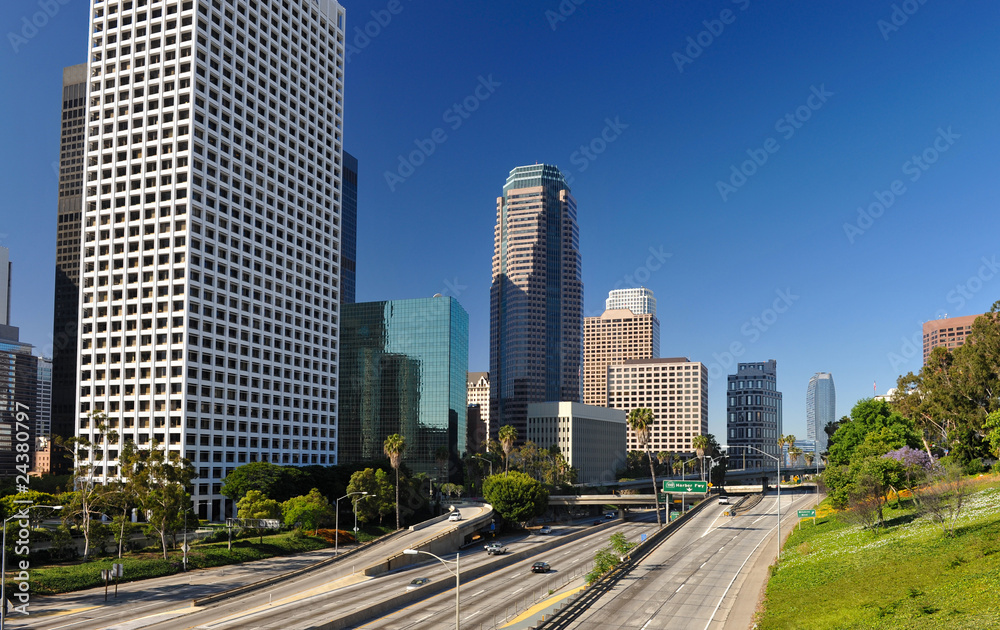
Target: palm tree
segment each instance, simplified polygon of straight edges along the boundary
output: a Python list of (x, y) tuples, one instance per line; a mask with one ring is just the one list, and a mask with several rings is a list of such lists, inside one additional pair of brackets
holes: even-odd
[(803, 452), (801, 448), (793, 446), (790, 446), (789, 450), (789, 454), (791, 465), (794, 467), (797, 463), (799, 457)]
[(384, 453), (389, 457), (391, 466), (395, 470), (396, 478), (396, 522), (397, 530), (401, 529), (401, 524), (399, 494), (400, 481), (399, 478), (399, 470), (403, 454), (406, 446), (404, 437), (399, 434), (392, 434), (387, 437), (384, 443)]
[(505, 425), (499, 429), (498, 435), (505, 457), (505, 476), (509, 470), (509, 456), (512, 451), (518, 436), (516, 428), (510, 425)]
[(674, 454), (670, 451), (661, 451), (656, 454), (657, 460), (662, 467), (665, 463), (668, 471), (670, 470), (670, 464)]
[(652, 410), (647, 408), (635, 408), (628, 413), (627, 420), (628, 426), (636, 435), (639, 445), (647, 451), (647, 455), (649, 462), (658, 526), (662, 526), (661, 518), (658, 499), (658, 489), (656, 485), (656, 477), (652, 457), (649, 453), (648, 449), (649, 445), (650, 427), (654, 418)]
[(811, 467), (813, 460), (814, 462), (815, 456), (814, 452), (805, 452), (804, 456), (806, 464), (807, 467)]
[(698, 457), (701, 462), (701, 478), (704, 482), (704, 456), (710, 449), (711, 443), (707, 435), (696, 435), (692, 440), (692, 446), (695, 450)]

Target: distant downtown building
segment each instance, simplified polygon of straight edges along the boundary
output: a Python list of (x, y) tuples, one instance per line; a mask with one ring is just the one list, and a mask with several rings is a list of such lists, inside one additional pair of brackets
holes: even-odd
[(467, 382), (469, 327), (468, 315), (455, 298), (438, 296), (430, 298), (357, 303), (344, 305), (342, 316), (340, 360), (339, 461), (344, 465), (384, 458), (383, 445), (387, 436), (399, 432), (407, 441), (402, 461), (414, 472), (423, 472), (436, 476), (441, 467), (437, 460), (439, 448), (448, 448), (452, 471), (457, 471), (467, 448)]
[(527, 404), (539, 402), (580, 402), (582, 385), (583, 290), (576, 203), (562, 174), (556, 166), (537, 164), (517, 167), (511, 171), (497, 203), (490, 308), (490, 433), (495, 439), (500, 426), (511, 425), (517, 430), (520, 443), (526, 438)]
[[(19, 328), (10, 325), (11, 281), (12, 269), (8, 248), (0, 247), (0, 347), (0, 477), (12, 477), (17, 474), (27, 474), (32, 468), (31, 454), (35, 451), (37, 430), (40, 415), (37, 389), (38, 369), (38, 358), (33, 355), (33, 346), (19, 341)], [(28, 461), (18, 461), (17, 456), (21, 453), (29, 454)], [(19, 444), (25, 445), (18, 449)]]
[[(749, 363), (738, 363), (736, 374), (728, 375), (727, 408), (728, 451), (731, 470), (743, 467), (744, 462), (747, 469), (769, 469), (776, 466), (776, 461), (771, 458), (781, 457), (776, 441), (782, 434), (782, 393), (776, 389), (776, 360), (769, 360), (765, 362)], [(758, 449), (771, 456), (767, 457), (754, 449)]]
[[(52, 397), (50, 433), (65, 438), (74, 437), (77, 422), (76, 396), (78, 357), (80, 273), (83, 206), (82, 206), (85, 166), (87, 121), (86, 114), (86, 95), (89, 79), (86, 63), (63, 68), (61, 104), (62, 113), (60, 141), (59, 180), (57, 209), (55, 279), (52, 342)], [(67, 458), (57, 457), (51, 462), (55, 467), (54, 472), (67, 472), (71, 463)]]
[(569, 402), (548, 402), (528, 404), (526, 439), (545, 449), (556, 445), (567, 461), (577, 472), (577, 483), (604, 483), (616, 481), (616, 471), (626, 466), (626, 420), (624, 411)]
[(341, 228), (341, 304), (348, 304), (356, 302), (357, 223), (358, 211), (358, 162), (356, 157), (344, 151), (343, 156), (343, 167), (342, 183), (343, 187)]
[(489, 372), (468, 372), (467, 379), (467, 404), (470, 406), (478, 406), (478, 419), (486, 426), (486, 435), (489, 436), (489, 415), (490, 385)]
[[(283, 465), (336, 465), (341, 261), (345, 10), (334, 0), (255, 0), (196, 0), (158, 4), (92, 2), (89, 28), (79, 321), (79, 360), (74, 423), (79, 436), (95, 441), (99, 433), (91, 413), (104, 412), (109, 428), (144, 450), (154, 443), (191, 461), (196, 469), (191, 491), (201, 518), (218, 519), (232, 515), (232, 503), (220, 493), (224, 477), (241, 464), (260, 460)], [(96, 478), (114, 478), (118, 473), (117, 449), (109, 448), (93, 463)]]
[(820, 372), (813, 375), (809, 381), (806, 394), (806, 438), (814, 442), (820, 454), (826, 451), (828, 442), (826, 433), (824, 429), (828, 424), (837, 420), (836, 413), (836, 394), (833, 378), (830, 373)]
[[(708, 371), (704, 364), (681, 357), (629, 360), (608, 366), (608, 407), (619, 409), (627, 414), (634, 408), (647, 408), (652, 410), (654, 419), (650, 431), (650, 448), (653, 452), (668, 451), (679, 453), (693, 452), (692, 440), (695, 436), (708, 434)], [(627, 435), (627, 450), (642, 450), (634, 432), (629, 428)]]
[(653, 313), (636, 314), (627, 307), (606, 310), (601, 316), (584, 318), (584, 403), (589, 405), (608, 406), (607, 386), (608, 380), (608, 366), (632, 359), (648, 359), (657, 358), (659, 353), (659, 321), (655, 317), (655, 299)]
[(923, 323), (922, 329), (923, 339), (923, 360), (925, 364), (932, 350), (937, 347), (943, 347), (951, 351), (963, 345), (967, 337), (971, 334), (972, 324), (980, 315), (970, 315), (965, 316), (933, 320)]
[[(10, 326), (10, 304), (11, 282), (11, 263), (9, 257), (9, 249), (5, 247), (0, 246), (0, 326)], [(7, 334), (13, 334), (12, 332)]]
[(649, 314), (657, 317), (656, 300), (651, 290), (644, 287), (637, 287), (635, 288), (617, 289), (609, 292), (609, 296), (606, 300), (606, 310), (629, 309), (636, 315)]

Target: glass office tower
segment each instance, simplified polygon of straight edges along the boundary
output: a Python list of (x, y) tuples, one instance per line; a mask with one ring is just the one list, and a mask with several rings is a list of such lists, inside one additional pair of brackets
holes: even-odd
[(444, 467), (438, 454), (442, 446), (448, 448), (451, 471), (458, 471), (457, 463), (466, 451), (467, 382), (469, 326), (468, 314), (454, 298), (436, 296), (432, 298), (345, 304), (342, 317), (340, 367), (339, 463), (345, 464), (382, 458), (384, 440), (390, 434), (399, 433), (407, 440), (403, 460), (413, 473), (424, 472), (438, 477)]

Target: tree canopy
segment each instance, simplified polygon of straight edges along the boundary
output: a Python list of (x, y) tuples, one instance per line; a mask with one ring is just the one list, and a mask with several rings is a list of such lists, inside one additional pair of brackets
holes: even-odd
[(504, 519), (511, 522), (525, 523), (533, 517), (541, 515), (547, 509), (548, 493), (544, 486), (539, 482), (525, 474), (517, 471), (511, 471), (504, 475), (495, 475), (487, 478), (483, 484), (483, 496)]
[(280, 503), (301, 494), (301, 490), (308, 477), (307, 473), (295, 467), (284, 467), (268, 462), (253, 462), (237, 467), (224, 479), (221, 494), (237, 502), (253, 489)]

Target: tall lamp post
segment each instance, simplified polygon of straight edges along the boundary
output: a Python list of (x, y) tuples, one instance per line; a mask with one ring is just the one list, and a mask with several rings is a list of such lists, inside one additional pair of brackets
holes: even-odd
[(776, 558), (780, 560), (781, 538), (781, 534), (780, 521), (781, 517), (780, 508), (780, 486), (781, 482), (780, 475), (780, 465), (781, 461), (779, 457), (774, 456), (758, 448), (748, 445), (734, 445), (736, 446), (740, 446), (745, 449), (749, 448), (775, 460), (777, 463), (777, 513), (778, 520), (777, 527), (778, 540), (777, 549), (778, 553)]
[(459, 556), (460, 555), (457, 551), (454, 563), (456, 565), (454, 572), (448, 566), (449, 562), (430, 552), (411, 549), (406, 549), (402, 552), (406, 555), (412, 555), (423, 554), (432, 556), (444, 565), (447, 570), (455, 576), (455, 587), (456, 593), (455, 608), (455, 626), (456, 630), (460, 630), (460, 595), (459, 591), (460, 587)]
[(336, 499), (335, 504), (336, 519), (335, 530), (335, 555), (339, 555), (339, 501), (345, 498), (355, 495), (368, 495), (368, 492), (354, 492), (346, 494), (343, 496)]
[(377, 498), (377, 495), (374, 495), (365, 493), (365, 496), (363, 496), (359, 499), (352, 500), (353, 505), (354, 517), (354, 524), (355, 542), (357, 542), (357, 534), (358, 530), (357, 519), (357, 506), (359, 501), (365, 498)]
[(46, 508), (54, 510), (62, 510), (63, 506), (32, 505), (22, 509), (17, 513), (3, 520), (3, 533), (2, 540), (3, 548), (0, 554), (0, 588), (0, 602), (2, 602), (2, 607), (0, 607), (0, 630), (3, 630), (6, 616), (7, 603), (5, 587), (6, 565), (6, 531), (7, 523), (16, 519), (28, 519), (28, 509)]

